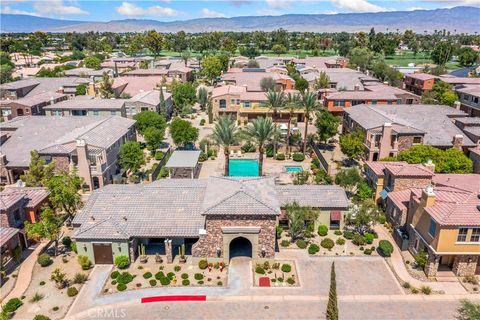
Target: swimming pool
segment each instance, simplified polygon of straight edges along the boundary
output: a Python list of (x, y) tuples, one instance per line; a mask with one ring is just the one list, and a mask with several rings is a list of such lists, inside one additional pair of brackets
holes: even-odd
[(229, 176), (259, 176), (259, 165), (258, 160), (254, 159), (231, 159), (233, 160), (229, 160)]
[(301, 166), (285, 166), (285, 171), (287, 172), (294, 173), (303, 171), (303, 167)]

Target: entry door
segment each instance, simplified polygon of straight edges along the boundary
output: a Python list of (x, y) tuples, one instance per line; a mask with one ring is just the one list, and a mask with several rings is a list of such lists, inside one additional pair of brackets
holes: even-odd
[(93, 246), (95, 264), (113, 264), (112, 244), (95, 243)]

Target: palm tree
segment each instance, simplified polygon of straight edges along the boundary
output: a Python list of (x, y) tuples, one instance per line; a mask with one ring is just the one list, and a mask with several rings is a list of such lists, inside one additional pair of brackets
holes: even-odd
[[(266, 95), (267, 99), (267, 106), (271, 111), (272, 109), (272, 116), (275, 128), (275, 132), (277, 129), (277, 125), (276, 121), (280, 112), (280, 111), (284, 109), (287, 101), (285, 93), (283, 91), (279, 92), (275, 91), (268, 91)], [(273, 154), (275, 158), (276, 153), (276, 149), (277, 145), (275, 140), (273, 144), (274, 145)]]
[(230, 146), (234, 145), (240, 140), (239, 135), (239, 131), (234, 119), (230, 116), (225, 115), (218, 117), (218, 122), (216, 123), (212, 134), (212, 138), (216, 143), (218, 145), (224, 148), (225, 161), (224, 172), (225, 176), (229, 176), (229, 158)]
[(258, 147), (259, 153), (259, 176), (263, 176), (263, 162), (265, 147), (266, 142), (272, 139), (276, 130), (275, 126), (270, 118), (259, 117), (252, 122), (248, 124), (243, 133), (249, 138), (255, 141), (255, 143)]
[(305, 118), (305, 128), (304, 135), (303, 150), (303, 154), (307, 153), (306, 152), (307, 140), (308, 128), (308, 124), (312, 114), (318, 109), (319, 109), (319, 105), (317, 101), (317, 97), (316, 93), (308, 91), (305, 92), (305, 93), (301, 95), (300, 100), (300, 105), (304, 112)]
[(285, 107), (289, 112), (288, 129), (286, 140), (286, 154), (289, 155), (290, 153), (290, 137), (291, 131), (290, 133), (291, 125), (291, 121), (293, 117), (294, 113), (294, 111), (298, 109), (300, 103), (300, 99), (299, 95), (291, 93), (288, 93), (287, 98), (286, 97), (287, 102)]

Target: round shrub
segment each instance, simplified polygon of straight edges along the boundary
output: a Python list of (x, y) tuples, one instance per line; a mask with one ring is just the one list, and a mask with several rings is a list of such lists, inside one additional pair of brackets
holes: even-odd
[(155, 160), (159, 160), (158, 161), (162, 160), (162, 159), (164, 155), (162, 152), (159, 151), (155, 153)]
[(116, 281), (120, 284), (127, 284), (134, 280), (134, 276), (132, 275), (128, 272), (122, 272), (116, 279)]
[(126, 290), (127, 287), (126, 284), (122, 283), (120, 283), (117, 285), (117, 289), (118, 291), (122, 291)]
[(158, 280), (160, 280), (165, 277), (165, 274), (161, 271), (160, 271), (155, 274), (155, 278)]
[(174, 279), (173, 278), (175, 277), (175, 274), (172, 272), (169, 272), (167, 275), (167, 277), (170, 281)]
[(294, 281), (293, 277), (289, 277), (286, 282), (291, 285), (295, 284), (295, 279)]
[(380, 251), (381, 254), (386, 257), (390, 257), (394, 249), (392, 244), (387, 240), (381, 240), (378, 247)]
[(45, 281), (40, 281), (40, 283), (38, 283), (42, 286), (45, 285)]
[(196, 281), (197, 280), (198, 281), (203, 280), (204, 276), (203, 274), (199, 273), (195, 273), (194, 277)]
[(52, 308), (53, 311), (57, 311), (60, 309), (58, 308), (60, 307), (56, 306)]
[(166, 286), (170, 284), (171, 280), (168, 277), (164, 277), (160, 279), (160, 283), (164, 286)]
[(344, 231), (343, 234), (344, 238), (349, 239), (349, 240), (353, 239), (354, 235), (354, 233), (352, 231), (348, 230)]
[(146, 279), (148, 279), (152, 277), (153, 276), (151, 272), (146, 272), (143, 274), (143, 278)]
[(318, 232), (319, 236), (326, 236), (328, 233), (328, 227), (325, 225), (320, 225), (318, 228)]
[(181, 266), (177, 265), (174, 267), (174, 271), (176, 272), (179, 272), (181, 270)]
[(280, 244), (282, 247), (288, 247), (290, 245), (290, 241), (288, 240), (282, 240)]
[(44, 254), (39, 255), (37, 259), (37, 262), (43, 267), (45, 267), (51, 264), (52, 263), (52, 259), (50, 257), (47, 253), (42, 253)]
[(112, 279), (116, 279), (120, 274), (120, 272), (118, 271), (113, 271), (110, 275), (110, 276)]
[(198, 264), (199, 268), (203, 270), (207, 268), (208, 267), (208, 263), (207, 260), (200, 260)]
[(117, 283), (117, 281), (116, 280), (112, 280), (111, 283), (111, 285), (116, 285)]
[(256, 273), (259, 274), (265, 274), (265, 270), (260, 266), (257, 266), (255, 270)]
[(283, 264), (281, 267), (281, 271), (286, 273), (290, 272), (292, 268), (291, 265), (287, 264)]
[(305, 158), (304, 154), (302, 153), (294, 153), (292, 156), (292, 160), (298, 162), (300, 162), (304, 160)]
[(117, 256), (115, 259), (115, 265), (120, 269), (124, 269), (128, 267), (130, 263), (129, 258), (127, 256), (121, 255), (123, 256)]
[(278, 153), (276, 156), (276, 160), (281, 160), (281, 161), (285, 160), (285, 154), (282, 153)]
[(183, 281), (182, 279), (182, 284), (183, 286), (187, 286), (190, 285), (190, 281), (188, 279), (184, 279)]
[(254, 152), (256, 151), (256, 147), (250, 142), (248, 142), (244, 144), (241, 148), (242, 152), (245, 153), (249, 153)]
[(354, 234), (352, 240), (352, 241), (355, 245), (360, 246), (365, 245), (365, 239), (362, 235), (358, 234)]
[(68, 236), (66, 236), (62, 238), (62, 244), (65, 246), (70, 248), (72, 241), (70, 237)]
[(73, 287), (69, 287), (67, 290), (67, 295), (70, 297), (76, 296), (78, 293), (78, 292), (77, 288), (72, 286)]
[(336, 244), (339, 245), (344, 245), (345, 243), (345, 239), (343, 238), (339, 238), (336, 240)]
[(364, 254), (369, 255), (373, 254), (372, 253), (372, 250), (367, 248), (367, 249), (364, 250)]
[(304, 240), (300, 239), (296, 241), (296, 244), (298, 248), (303, 249), (307, 248), (307, 242)]
[(383, 215), (379, 215), (377, 219), (377, 220), (380, 224), (384, 224), (386, 221), (386, 216), (382, 214)]
[(333, 240), (329, 238), (326, 238), (322, 240), (321, 243), (320, 243), (323, 248), (330, 249), (334, 247), (334, 242)]
[(222, 286), (223, 284), (223, 282), (222, 281), (218, 281), (217, 284), (218, 286)]
[(372, 244), (374, 240), (375, 239), (374, 234), (370, 233), (366, 233), (365, 236), (365, 240), (367, 244)]
[(50, 320), (50, 318), (44, 315), (43, 315), (39, 314), (41, 315), (37, 315), (32, 319), (35, 320)]
[(143, 285), (140, 283), (136, 283), (136, 287), (139, 288)]
[(201, 119), (200, 122), (200, 126), (204, 126), (206, 121), (204, 120), (206, 119)]
[(153, 279), (149, 280), (150, 287), (151, 285), (152, 287), (157, 285), (157, 281), (154, 279)]
[(316, 244), (311, 244), (308, 249), (309, 254), (313, 255), (319, 252), (320, 250), (319, 246)]
[(181, 276), (182, 279), (188, 279), (189, 277), (190, 276), (186, 273), (183, 273)]
[(23, 305), (23, 303), (20, 299), (16, 298), (11, 298), (5, 305), (4, 304), (2, 309), (7, 313), (11, 313), (18, 309), (19, 307)]

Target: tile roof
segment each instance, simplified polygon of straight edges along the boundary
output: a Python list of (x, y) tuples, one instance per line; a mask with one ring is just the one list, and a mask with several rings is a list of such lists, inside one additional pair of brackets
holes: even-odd
[(50, 92), (57, 92), (61, 88), (67, 91), (72, 88), (73, 94), (77, 85), (82, 84), (88, 84), (91, 80), (87, 78), (75, 77), (57, 77), (53, 78), (35, 78), (24, 80), (15, 81), (13, 82), (0, 85), (0, 89), (19, 89), (33, 86), (35, 87), (24, 96), (27, 97), (37, 95), (41, 93)]
[(23, 206), (27, 208), (32, 208), (37, 206), (40, 204), (49, 196), (50, 192), (46, 188), (40, 187), (9, 187), (4, 189), (0, 194), (2, 204), (2, 208), (4, 204), (3, 201), (3, 197), (20, 196), (28, 201)]
[(132, 97), (142, 92), (143, 92), (155, 89), (162, 81), (162, 77), (160, 76), (131, 77), (122, 76), (115, 78), (114, 77), (113, 88), (117, 88), (125, 86), (122, 92), (131, 96)]
[(293, 82), (293, 79), (288, 76), (273, 72), (245, 72), (243, 68), (241, 72), (228, 72), (223, 74), (222, 80), (234, 82), (238, 86), (246, 86), (248, 91), (263, 91), (260, 84), (263, 78), (272, 78), (277, 81), (280, 80), (288, 80)]
[(480, 85), (466, 85), (468, 86), (463, 86), (465, 87), (455, 89), (455, 91), (471, 95), (478, 97), (480, 97)]
[(433, 172), (421, 164), (408, 164), (407, 162), (383, 161), (367, 161), (366, 164), (376, 175), (380, 176), (384, 176), (385, 170), (390, 171), (393, 175), (401, 177), (433, 177)]
[[(146, 91), (140, 92), (131, 98), (127, 100), (126, 101), (127, 104), (133, 102), (139, 102), (147, 104), (154, 106), (158, 105), (160, 102), (160, 91), (158, 90), (150, 90)], [(164, 91), (164, 100), (168, 100), (171, 96), (171, 93)]]
[(126, 99), (88, 99), (80, 98), (78, 99), (71, 99), (60, 102), (53, 105), (48, 106), (44, 108), (45, 110), (66, 109), (70, 110), (83, 109), (90, 109), (88, 110), (97, 109), (107, 109), (105, 110), (115, 109), (119, 110), (123, 108), (125, 104)]
[(17, 234), (20, 230), (16, 228), (4, 227), (0, 227), (0, 246), (2, 246), (4, 245)]
[(338, 186), (316, 185), (276, 185), (275, 188), (281, 206), (284, 206), (295, 201), (302, 205), (314, 208), (329, 209), (348, 209), (349, 203), (344, 189)]
[(405, 190), (389, 192), (387, 196), (387, 198), (391, 200), (400, 210), (405, 211), (407, 210), (409, 205), (411, 192), (412, 192), (412, 189), (407, 189)]
[(107, 73), (111, 72), (111, 69), (106, 69), (106, 68), (98, 70), (93, 69), (91, 68), (81, 67), (79, 68), (65, 70), (64, 73), (67, 76), (80, 76), (84, 75), (91, 76), (102, 76), (105, 72)]
[(16, 100), (2, 100), (9, 102), (18, 104), (31, 107), (42, 103), (48, 103), (53, 100), (57, 100), (62, 98), (65, 97), (66, 99), (66, 95), (61, 93), (53, 92), (43, 92), (33, 95), (29, 95), (26, 97), (21, 98)]
[(425, 73), (410, 73), (412, 74), (407, 74), (406, 77), (409, 77), (415, 79), (424, 81), (427, 80), (434, 79), (438, 79), (438, 76), (433, 75)]
[(25, 196), (24, 194), (16, 193), (5, 193), (4, 195), (3, 191), (1, 194), (0, 192), (0, 210), (7, 210), (21, 201), (23, 202), (26, 201)]

